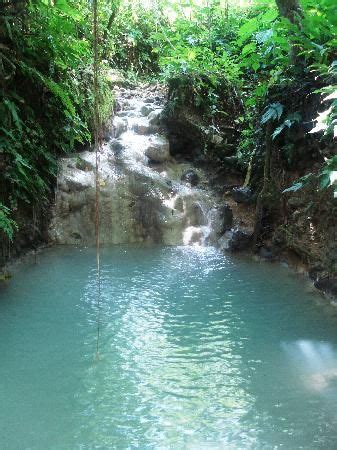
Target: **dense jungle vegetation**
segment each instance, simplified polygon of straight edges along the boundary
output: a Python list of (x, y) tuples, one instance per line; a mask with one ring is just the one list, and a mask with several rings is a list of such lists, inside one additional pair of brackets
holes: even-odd
[[(169, 85), (169, 105), (173, 109), (182, 104), (201, 115), (211, 135), (227, 132), (229, 138), (211, 147), (205, 138), (203, 151), (220, 164), (233, 166), (246, 175), (246, 183), (259, 186), (261, 203), (270, 196), (271, 184), (280, 170), (296, 173), (297, 177), (285, 178), (281, 191), (301, 189), (307, 183), (314, 183), (316, 189), (330, 189), (332, 196), (337, 167), (336, 143), (337, 132), (337, 0), (263, 0), (239, 1), (154, 0), (148, 3), (123, 0), (98, 0), (99, 24), (99, 93), (101, 116), (103, 120), (109, 116), (114, 100), (111, 93), (112, 71), (120, 70), (129, 84), (141, 79), (159, 79)], [(26, 205), (33, 211), (49, 200), (57, 172), (57, 157), (92, 142), (93, 128), (93, 60), (92, 1), (85, 0), (3, 0), (0, 5), (0, 228), (10, 241), (20, 225), (19, 210)]]

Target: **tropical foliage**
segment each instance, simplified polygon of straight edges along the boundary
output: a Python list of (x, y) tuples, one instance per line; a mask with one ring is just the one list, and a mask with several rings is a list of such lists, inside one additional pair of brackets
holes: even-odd
[[(15, 210), (18, 202), (38, 202), (46, 198), (55, 178), (57, 167), (57, 155), (74, 150), (75, 145), (82, 145), (91, 140), (92, 124), (92, 54), (91, 13), (87, 1), (75, 1), (59, 0), (52, 2), (40, 0), (30, 1), (3, 1), (0, 6), (0, 166), (2, 170), (1, 191), (1, 201), (6, 202), (6, 208), (1, 210), (0, 228), (11, 238), (13, 229), (7, 219), (10, 209)], [(111, 96), (102, 75), (100, 85), (104, 103), (111, 103)]]
[[(301, 0), (295, 15), (287, 17), (279, 7), (283, 0), (258, 0), (246, 2), (212, 0), (193, 2), (159, 0), (147, 1), (98, 0), (100, 75), (99, 86), (102, 115), (108, 116), (113, 101), (105, 73), (110, 68), (123, 70), (131, 80), (138, 76), (161, 77), (164, 81), (179, 80), (180, 85), (192, 87), (192, 95), (189, 99), (216, 131), (229, 121), (240, 134), (235, 156), (239, 168), (245, 170), (253, 163), (262, 170), (265, 129), (270, 122), (272, 139), (280, 149), (284, 167), (289, 170), (303, 157), (291, 142), (291, 133), (300, 130), (313, 139), (323, 139), (327, 148), (337, 134), (337, 8), (335, 0)], [(84, 0), (6, 0), (0, 4), (0, 165), (2, 176), (0, 184), (0, 227), (11, 239), (16, 228), (10, 211), (15, 211), (19, 202), (39, 202), (48, 196), (57, 171), (57, 156), (90, 142), (93, 129), (93, 68), (92, 3)], [(317, 157), (322, 163), (321, 170), (314, 174), (323, 189), (332, 184), (337, 162), (331, 152)], [(229, 97), (239, 104), (230, 118), (224, 106)], [(223, 156), (220, 146), (218, 157), (222, 162)]]

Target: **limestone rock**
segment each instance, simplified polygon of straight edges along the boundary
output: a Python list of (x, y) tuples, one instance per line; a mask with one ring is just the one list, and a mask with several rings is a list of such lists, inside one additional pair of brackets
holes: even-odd
[[(210, 234), (210, 214), (215, 202), (211, 193), (201, 189), (195, 189), (197, 175), (193, 171), (188, 185), (181, 182), (181, 174), (190, 167), (185, 163), (179, 163), (170, 157), (170, 145), (165, 135), (157, 134), (161, 109), (153, 107), (142, 100), (145, 94), (141, 90), (135, 95), (132, 90), (120, 88), (119, 90), (121, 108), (128, 108), (128, 111), (118, 111), (113, 121), (115, 133), (109, 144), (101, 146), (99, 158), (100, 212), (100, 236), (102, 245), (127, 244), (150, 242), (168, 245), (199, 245), (206, 242)], [(61, 159), (58, 177), (58, 190), (49, 233), (51, 240), (59, 244), (91, 246), (95, 245), (95, 221), (96, 199), (95, 168), (95, 151), (86, 151), (74, 157)], [(204, 176), (200, 168), (200, 177)], [(149, 161), (160, 164), (149, 164)]]
[(149, 123), (149, 121), (142, 118), (140, 118), (133, 122), (132, 128), (137, 134), (144, 135), (149, 135), (157, 132), (158, 128), (155, 126)]
[(304, 198), (298, 197), (290, 197), (287, 202), (290, 207), (295, 208), (303, 207), (306, 203), (306, 199), (303, 197)]
[(145, 155), (153, 162), (161, 163), (166, 161), (170, 159), (170, 148), (169, 143), (166, 137), (158, 135), (159, 136), (153, 136), (150, 140), (149, 145), (145, 151)]
[(122, 152), (124, 150), (124, 146), (119, 140), (115, 139), (113, 139), (110, 144), (110, 147), (113, 152), (114, 152), (115, 156), (119, 156)]
[(337, 297), (337, 277), (333, 278), (326, 275), (327, 276), (318, 277), (314, 283), (315, 287), (332, 296)]
[(119, 138), (121, 134), (127, 130), (127, 122), (120, 117), (118, 117), (116, 116), (113, 121), (114, 138)]
[(189, 183), (192, 186), (197, 186), (199, 183), (200, 179), (196, 171), (192, 169), (190, 169), (188, 170), (182, 174), (181, 179), (181, 181)]
[(246, 250), (250, 247), (252, 240), (252, 233), (240, 229), (236, 229), (231, 231), (228, 231), (219, 239), (218, 244), (219, 248), (224, 251), (228, 251), (233, 252)]
[(143, 116), (147, 116), (152, 112), (154, 111), (154, 108), (150, 105), (143, 105), (140, 110), (140, 111)]
[(204, 211), (200, 202), (193, 202), (187, 209), (187, 213), (189, 220), (189, 224), (192, 226), (202, 226), (207, 224), (207, 219)]
[(232, 189), (232, 196), (234, 200), (238, 203), (243, 203), (248, 204), (252, 202), (253, 200), (253, 194), (250, 188), (246, 187), (238, 187)]
[(221, 206), (218, 209), (221, 221), (220, 224), (221, 228), (220, 232), (223, 233), (231, 229), (233, 225), (233, 214), (232, 210), (229, 205), (226, 203)]
[(239, 251), (246, 250), (250, 247), (252, 240), (252, 233), (238, 229), (228, 233), (232, 233), (231, 237), (229, 241), (229, 250), (232, 251)]
[(158, 126), (160, 125), (160, 121), (161, 117), (162, 109), (158, 109), (153, 111), (148, 115), (149, 124), (154, 126)]
[(264, 260), (272, 260), (273, 258), (273, 254), (271, 250), (265, 247), (261, 247), (259, 251), (259, 256)]

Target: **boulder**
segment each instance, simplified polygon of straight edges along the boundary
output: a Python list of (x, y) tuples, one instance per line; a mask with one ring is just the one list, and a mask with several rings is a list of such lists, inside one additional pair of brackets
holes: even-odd
[(252, 239), (252, 233), (240, 229), (236, 229), (232, 231), (228, 231), (219, 239), (218, 244), (219, 248), (224, 251), (228, 251), (233, 252), (246, 250), (250, 247)]
[(139, 119), (138, 121), (133, 123), (132, 128), (135, 132), (136, 133), (142, 135), (147, 135), (155, 133), (159, 130), (158, 129), (156, 126), (150, 124), (149, 121), (142, 119), (144, 120)]
[(192, 226), (202, 226), (207, 224), (207, 220), (201, 204), (200, 202), (193, 202), (187, 209), (186, 213), (189, 219), (189, 224)]
[(229, 243), (229, 250), (234, 252), (235, 251), (240, 251), (248, 249), (250, 247), (252, 240), (252, 233), (250, 233), (246, 231), (238, 229), (237, 229), (232, 232), (231, 240), (230, 238)]
[(269, 260), (269, 261), (273, 259), (273, 255), (271, 250), (265, 247), (261, 247), (259, 251), (259, 255), (261, 259), (265, 260)]
[(314, 283), (315, 287), (325, 293), (337, 298), (337, 278), (326, 275), (327, 276), (318, 277)]
[(294, 196), (294, 197), (289, 198), (287, 204), (288, 202), (288, 206), (289, 206), (292, 208), (298, 208), (303, 207), (306, 203), (306, 199), (304, 196), (302, 197), (303, 198)]
[(210, 240), (215, 244), (219, 244), (218, 241), (220, 236), (223, 236), (226, 231), (231, 230), (233, 223), (233, 212), (228, 204), (225, 204), (211, 209), (208, 216), (212, 225), (212, 231), (210, 236)]
[[(121, 71), (114, 69), (110, 69), (106, 72), (105, 77), (106, 75), (106, 81), (112, 86), (122, 86), (126, 81), (124, 76), (121, 72)], [(125, 90), (122, 88), (120, 88), (119, 92), (123, 92)]]
[(140, 111), (143, 116), (147, 116), (152, 112), (154, 111), (154, 108), (150, 105), (143, 105), (140, 110)]
[(157, 135), (159, 136), (154, 136), (150, 138), (149, 146), (145, 151), (145, 155), (153, 162), (161, 163), (167, 161), (170, 157), (170, 149), (168, 139), (163, 136)]
[(119, 156), (122, 152), (124, 150), (124, 146), (123, 145), (119, 140), (115, 139), (113, 139), (110, 144), (110, 147), (113, 152), (114, 152), (115, 156)]
[(104, 142), (109, 142), (109, 141), (113, 135), (113, 130), (112, 130), (108, 128), (104, 128), (102, 132), (102, 138)]
[(221, 206), (218, 209), (219, 214), (220, 218), (220, 224), (221, 228), (220, 232), (221, 234), (231, 229), (233, 225), (233, 214), (232, 210), (229, 205), (226, 203)]
[(198, 185), (200, 180), (199, 176), (195, 170), (191, 169), (189, 169), (183, 173), (181, 177), (181, 181), (189, 183), (192, 186), (196, 186)]
[(148, 116), (148, 118), (150, 125), (157, 126), (161, 125), (160, 124), (160, 121), (161, 117), (162, 109), (158, 109), (156, 110), (151, 112)]
[(247, 204), (252, 202), (253, 200), (253, 194), (250, 188), (246, 187), (237, 187), (232, 189), (232, 196), (234, 200), (238, 203), (242, 203)]
[(220, 145), (222, 144), (224, 139), (223, 138), (221, 135), (215, 134), (216, 135), (212, 135), (211, 140), (212, 143), (216, 145)]
[(127, 130), (127, 124), (125, 120), (124, 120), (120, 117), (115, 117), (113, 120), (113, 128), (114, 132), (113, 133), (115, 139), (119, 138), (121, 134)]

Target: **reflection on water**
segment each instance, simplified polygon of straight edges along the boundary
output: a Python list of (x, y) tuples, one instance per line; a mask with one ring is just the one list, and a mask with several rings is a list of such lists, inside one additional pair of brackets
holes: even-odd
[(100, 361), (95, 360), (96, 321), (97, 317), (95, 250), (55, 249), (47, 251), (40, 257), (38, 266), (23, 267), (1, 294), (7, 300), (0, 302), (0, 398), (0, 448), (21, 449), (59, 448), (168, 449), (254, 449), (277, 448), (332, 449), (337, 447), (336, 373), (337, 359), (336, 318), (317, 307), (314, 295), (305, 293), (302, 283), (277, 266), (253, 264), (240, 259), (225, 258), (213, 249), (200, 247), (146, 248), (118, 247), (102, 250), (102, 284)]
[(286, 352), (291, 360), (295, 370), (298, 372), (298, 376), (303, 380), (304, 385), (307, 389), (316, 391), (326, 395), (328, 393), (331, 399), (332, 394), (337, 399), (337, 352), (333, 347), (331, 343), (321, 342), (306, 340), (300, 340), (293, 343), (283, 343), (282, 347)]

